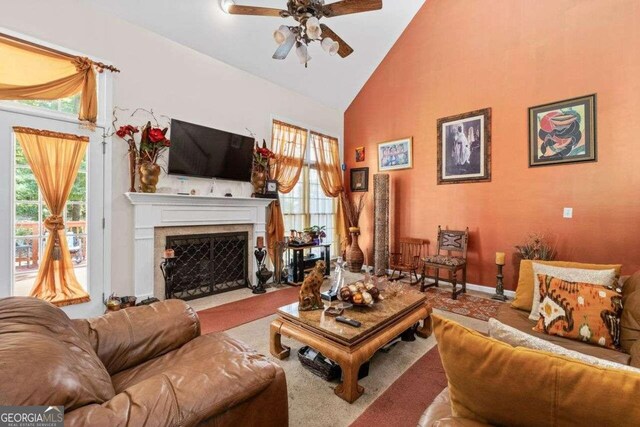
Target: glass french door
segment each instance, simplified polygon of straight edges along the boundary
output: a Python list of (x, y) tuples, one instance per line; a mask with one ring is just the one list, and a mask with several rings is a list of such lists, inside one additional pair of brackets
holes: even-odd
[(104, 163), (102, 129), (98, 128), (94, 131), (82, 128), (76, 123), (23, 112), (0, 110), (0, 210), (0, 288), (0, 296), (27, 296), (35, 280), (48, 232), (43, 226), (43, 221), (49, 214), (32, 172), (13, 133), (12, 126), (21, 126), (87, 136), (91, 139), (89, 145), (63, 214), (66, 228), (67, 242), (70, 250), (76, 276), (90, 296), (91, 302), (63, 307), (70, 317), (94, 316), (103, 312), (104, 273)]

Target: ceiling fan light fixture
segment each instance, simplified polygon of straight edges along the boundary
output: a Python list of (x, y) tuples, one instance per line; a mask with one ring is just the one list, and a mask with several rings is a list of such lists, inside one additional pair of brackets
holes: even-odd
[(312, 39), (319, 39), (322, 33), (319, 20), (315, 17), (311, 17), (305, 22), (306, 32), (307, 36)]
[(221, 0), (221, 7), (224, 12), (228, 14), (230, 10), (231, 7), (235, 5), (235, 2), (232, 0)]
[(321, 45), (324, 50), (328, 53), (333, 56), (334, 55), (338, 52), (339, 48), (339, 43), (335, 41), (331, 38), (327, 37), (322, 40)]
[(305, 44), (301, 43), (297, 46), (296, 51), (296, 53), (298, 57), (301, 64), (305, 64), (309, 62), (312, 58), (309, 56), (307, 47)]
[(278, 29), (274, 31), (273, 36), (275, 41), (278, 45), (282, 45), (292, 33), (288, 26), (284, 25), (281, 25)]

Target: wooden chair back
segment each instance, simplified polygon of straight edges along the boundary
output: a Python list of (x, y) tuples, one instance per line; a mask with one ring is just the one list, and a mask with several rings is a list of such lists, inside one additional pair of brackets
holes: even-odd
[(438, 228), (438, 239), (436, 254), (440, 255), (442, 251), (446, 251), (448, 256), (451, 256), (451, 252), (455, 252), (460, 253), (462, 258), (466, 259), (467, 255), (467, 251), (469, 230), (468, 227), (463, 231), (447, 230), (442, 230), (440, 225)]
[(417, 265), (422, 257), (426, 255), (426, 249), (428, 242), (427, 240), (412, 238), (401, 238), (398, 242), (398, 256), (396, 260), (399, 264), (408, 265)]

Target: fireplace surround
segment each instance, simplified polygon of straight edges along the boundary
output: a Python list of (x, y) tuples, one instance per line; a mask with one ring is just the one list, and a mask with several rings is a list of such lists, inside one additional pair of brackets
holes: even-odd
[(166, 242), (166, 237), (190, 234), (208, 234), (242, 232), (247, 234), (247, 278), (254, 278), (256, 267), (255, 258), (248, 255), (253, 251), (257, 237), (266, 238), (266, 208), (271, 201), (267, 199), (232, 197), (189, 196), (166, 194), (125, 193), (125, 195), (133, 206), (134, 214), (133, 234), (131, 238), (133, 242), (134, 267), (132, 272), (135, 294), (139, 300), (152, 296), (165, 300), (165, 286), (159, 266)]

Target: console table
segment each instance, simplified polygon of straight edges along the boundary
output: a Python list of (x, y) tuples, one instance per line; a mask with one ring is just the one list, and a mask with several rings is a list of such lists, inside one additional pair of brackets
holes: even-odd
[[(325, 276), (330, 276), (330, 244), (310, 244), (306, 245), (291, 245), (286, 248), (286, 264), (289, 269), (288, 283), (299, 287), (304, 282), (305, 273), (311, 271), (318, 260), (323, 260), (326, 265)], [(304, 254), (307, 249), (313, 249), (316, 248), (321, 248), (322, 254), (318, 257), (314, 257), (305, 259)]]

